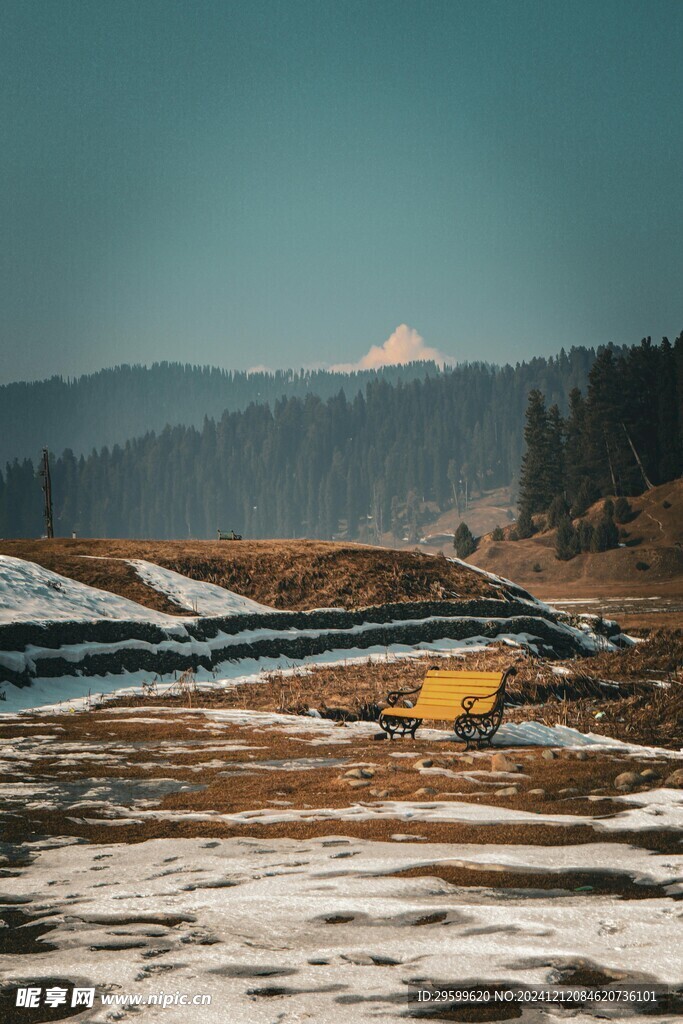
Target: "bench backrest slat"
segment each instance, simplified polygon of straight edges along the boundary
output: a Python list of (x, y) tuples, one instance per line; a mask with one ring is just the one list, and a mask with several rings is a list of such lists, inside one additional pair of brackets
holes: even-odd
[(463, 713), (462, 700), (469, 696), (483, 696), (492, 695), (486, 700), (478, 700), (472, 710), (477, 714), (485, 714), (493, 710), (503, 678), (503, 672), (487, 672), (430, 670), (425, 677), (415, 708), (429, 717), (452, 717)]

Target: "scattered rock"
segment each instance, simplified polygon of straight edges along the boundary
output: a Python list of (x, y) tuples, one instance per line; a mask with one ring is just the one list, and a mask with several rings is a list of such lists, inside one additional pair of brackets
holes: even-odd
[(428, 768), (432, 767), (434, 763), (432, 759), (428, 758), (422, 758), (415, 762), (413, 767), (417, 769), (421, 769)]
[(374, 777), (374, 769), (362, 767), (355, 767), (345, 772), (345, 777), (359, 779), (369, 779)]
[(586, 751), (577, 751), (574, 755), (575, 759), (580, 761), (584, 761), (588, 760), (588, 755)]
[[(615, 778), (614, 783), (615, 788), (622, 790), (628, 791), (633, 789), (641, 783), (641, 776), (637, 773), (632, 771), (628, 771), (622, 773)], [(683, 786), (683, 772), (681, 772), (681, 782)]]
[(433, 787), (426, 786), (428, 787), (423, 787), (414, 792), (413, 796), (418, 797), (431, 796), (437, 793), (437, 790)]
[(494, 796), (510, 796), (515, 795), (519, 793), (519, 787), (515, 785), (507, 787), (505, 787), (499, 790), (495, 791)]
[(545, 799), (547, 794), (545, 789), (541, 788), (536, 788), (528, 791), (527, 795), (539, 799)]
[(384, 799), (389, 796), (389, 789), (382, 789), (372, 788), (369, 792), (378, 799)]
[(659, 779), (659, 773), (651, 768), (647, 768), (641, 772), (641, 779), (648, 781), (653, 781)]
[(355, 789), (362, 788), (370, 786), (370, 781), (360, 779), (356, 779), (349, 782), (349, 787)]
[(683, 769), (677, 769), (666, 778), (665, 783), (665, 787), (676, 788), (683, 788)]
[(547, 760), (553, 760), (557, 759), (557, 755), (555, 751), (549, 748), (543, 750), (541, 757)]
[(494, 753), (491, 758), (491, 770), (496, 771), (515, 773), (519, 771), (517, 764), (513, 762), (503, 753)]
[(571, 796), (579, 794), (579, 789), (575, 787), (566, 787), (558, 791), (560, 795), (567, 796)]

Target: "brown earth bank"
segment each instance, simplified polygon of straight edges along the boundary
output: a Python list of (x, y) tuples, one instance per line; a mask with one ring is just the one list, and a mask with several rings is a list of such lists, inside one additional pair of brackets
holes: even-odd
[(485, 575), (442, 557), (432, 557), (418, 551), (402, 551), (368, 546), (316, 541), (144, 541), (113, 539), (58, 539), (50, 540), (0, 540), (0, 553), (33, 561), (50, 570), (95, 587), (116, 593), (158, 610), (178, 612), (178, 608), (141, 581), (126, 559), (145, 559), (194, 579), (216, 584), (267, 605), (281, 609), (301, 610), (324, 607), (355, 608), (387, 603), (426, 600), (454, 600), (481, 597), (506, 597)]

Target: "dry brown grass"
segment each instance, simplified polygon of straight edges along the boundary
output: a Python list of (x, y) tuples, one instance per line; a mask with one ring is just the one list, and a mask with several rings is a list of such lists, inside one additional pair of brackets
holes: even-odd
[[(625, 546), (601, 553), (584, 553), (566, 562), (558, 561), (554, 552), (555, 530), (545, 531), (525, 540), (496, 542), (489, 536), (483, 538), (470, 561), (534, 589), (540, 596), (552, 598), (567, 597), (666, 596), (683, 597), (683, 478), (662, 485), (637, 497), (628, 498), (635, 515), (630, 522), (623, 525)], [(602, 513), (602, 500), (589, 509), (586, 518), (594, 523)], [(642, 561), (650, 567), (647, 571), (640, 571), (636, 567)], [(540, 565), (541, 572), (533, 572), (533, 565)], [(504, 531), (509, 535), (515, 527), (511, 526)]]
[[(648, 640), (622, 652), (603, 653), (592, 658), (552, 663), (502, 644), (492, 644), (486, 650), (438, 660), (439, 668), (454, 670), (502, 671), (513, 664), (518, 672), (507, 686), (513, 706), (506, 708), (506, 721), (535, 720), (547, 725), (559, 724), (632, 742), (675, 748), (683, 747), (683, 635), (662, 630)], [(243, 686), (223, 686), (201, 691), (196, 698), (197, 705), (210, 708), (239, 708), (304, 715), (312, 707), (325, 716), (334, 714), (326, 709), (344, 708), (360, 719), (373, 720), (390, 690), (419, 688), (430, 663), (428, 658), (397, 660), (379, 656), (368, 663), (315, 667), (291, 673), (272, 672), (262, 681)], [(189, 707), (187, 699), (174, 688), (160, 690), (150, 702), (149, 696), (124, 697), (116, 703), (131, 705), (147, 702)], [(569, 675), (558, 676), (553, 670), (558, 667), (569, 670)], [(452, 722), (443, 722), (444, 727), (451, 729)], [(619, 683), (618, 690), (608, 684)], [(664, 688), (656, 681), (668, 683)]]
[(164, 611), (178, 609), (144, 584), (123, 559), (144, 558), (194, 579), (213, 583), (278, 609), (305, 609), (324, 607), (354, 608), (387, 603), (428, 600), (450, 600), (503, 596), (484, 576), (441, 557), (429, 557), (420, 553), (358, 545), (313, 541), (253, 541), (231, 542), (195, 541), (143, 541), (108, 539), (56, 539), (52, 541), (12, 540), (0, 542), (0, 553), (25, 558), (61, 574)]
[[(618, 753), (591, 752), (582, 760), (565, 750), (554, 760), (546, 760), (539, 749), (507, 751), (522, 769), (515, 778), (520, 790), (515, 796), (497, 794), (498, 785), (509, 786), (509, 779), (492, 776), (492, 787), (460, 774), (477, 769), (487, 775), (492, 762), (488, 753), (466, 755), (460, 745), (422, 739), (376, 743), (370, 735), (341, 727), (338, 735), (311, 745), (309, 733), (231, 723), (220, 726), (199, 714), (161, 715), (158, 727), (133, 716), (118, 716), (116, 707), (73, 715), (40, 716), (41, 733), (59, 727), (51, 755), (21, 766), (20, 781), (58, 776), (64, 782), (103, 776), (102, 765), (84, 758), (66, 765), (60, 745), (102, 739), (115, 745), (135, 745), (131, 756), (108, 768), (105, 775), (128, 779), (134, 796), (136, 779), (166, 778), (190, 779), (206, 788), (173, 793), (159, 799), (160, 810), (224, 814), (282, 805), (283, 797), (292, 808), (338, 808), (378, 799), (431, 801), (455, 799), (532, 811), (543, 810), (570, 815), (599, 816), (616, 807), (586, 799), (593, 793), (615, 796), (614, 780), (621, 771), (653, 768), (662, 779), (672, 766), (656, 758), (630, 758)], [(248, 835), (254, 837), (301, 839), (334, 834), (389, 840), (393, 834), (409, 832), (437, 842), (519, 843), (554, 845), (593, 842), (600, 836), (584, 824), (568, 826), (405, 821), (400, 818), (364, 821), (325, 818), (274, 822), (267, 825), (252, 821), (242, 823), (216, 818), (206, 821), (146, 819), (111, 828), (95, 809), (70, 813), (29, 806), (6, 817), (7, 838), (22, 841), (35, 834), (81, 836), (93, 842), (137, 842), (160, 837)], [(610, 841), (632, 843), (663, 852), (673, 850), (680, 839), (674, 832), (610, 835)], [(334, 759), (307, 770), (284, 764), (279, 771), (258, 770), (260, 760), (307, 758)], [(362, 789), (343, 773), (359, 762), (373, 765), (374, 775)], [(221, 735), (232, 743), (243, 742), (247, 747), (216, 752), (208, 749)], [(426, 755), (446, 774), (421, 772), (414, 761)], [(25, 734), (15, 721), (2, 726), (6, 737)], [(188, 777), (187, 767), (199, 761), (210, 762)], [(165, 743), (190, 744), (170, 754)], [(412, 752), (407, 759), (392, 756), (401, 752)]]

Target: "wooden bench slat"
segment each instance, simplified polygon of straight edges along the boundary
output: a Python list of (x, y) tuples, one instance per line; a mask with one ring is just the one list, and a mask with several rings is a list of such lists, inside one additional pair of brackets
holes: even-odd
[(488, 681), (485, 683), (469, 681), (453, 683), (452, 685), (426, 685), (422, 687), (421, 694), (434, 693), (442, 693), (491, 692), (499, 687), (497, 683)]

